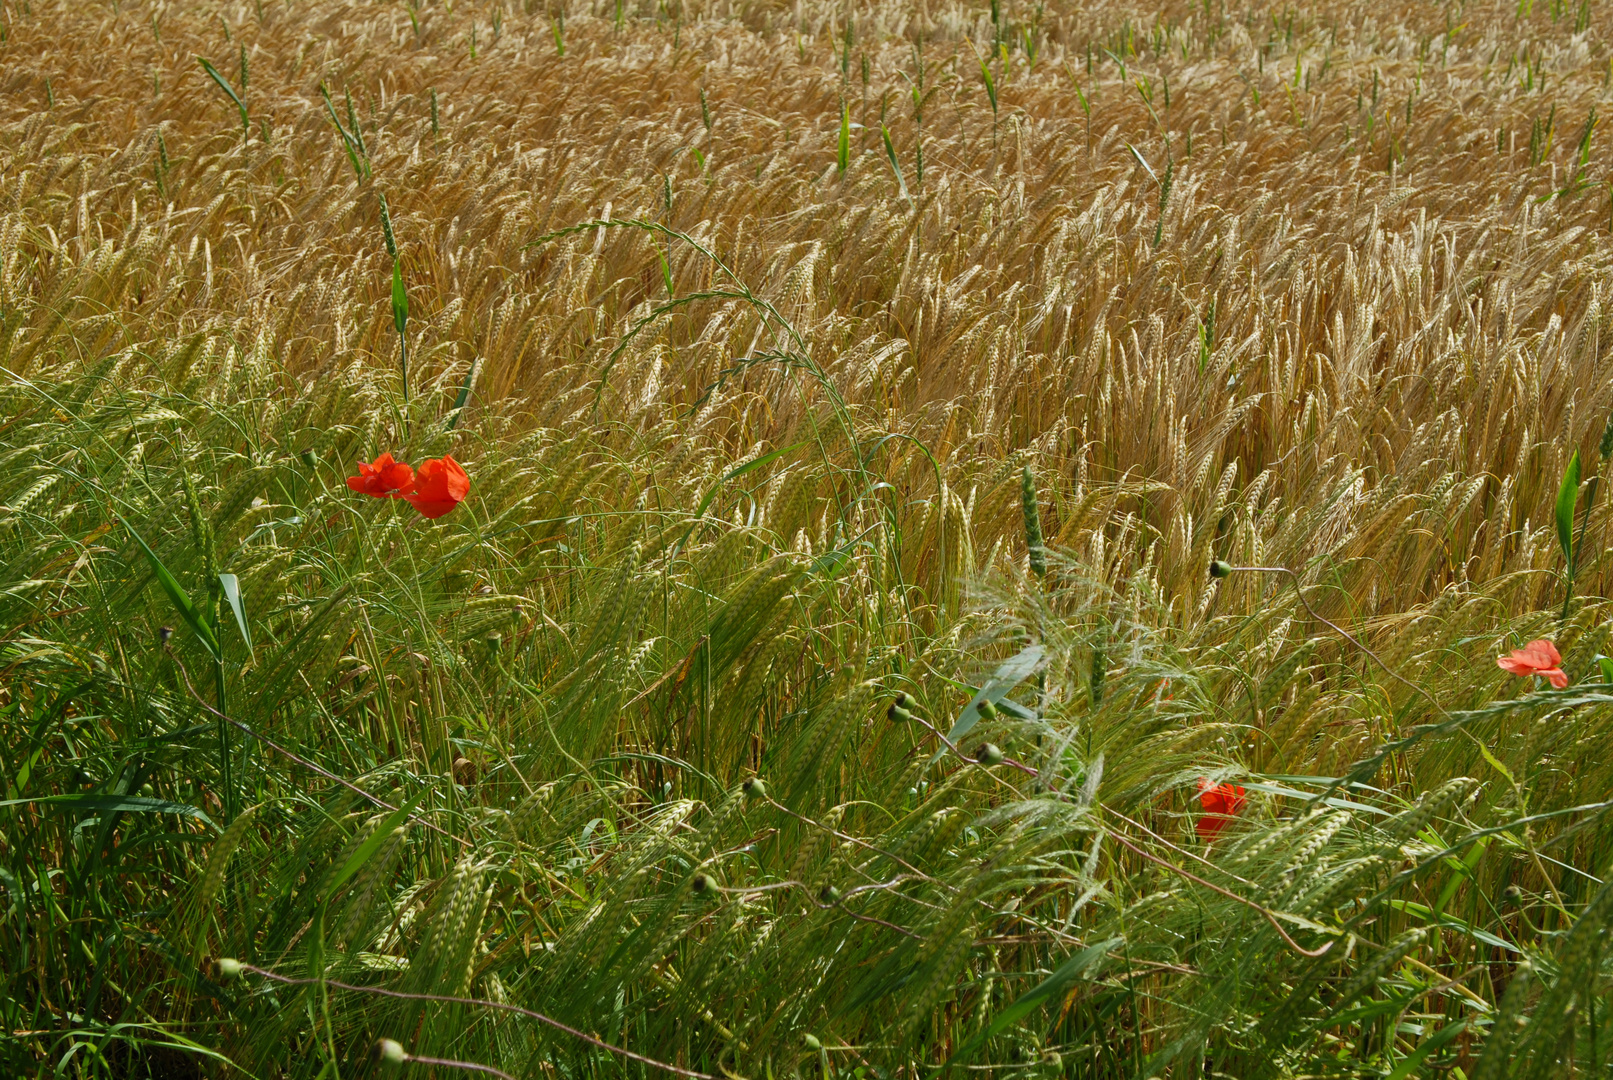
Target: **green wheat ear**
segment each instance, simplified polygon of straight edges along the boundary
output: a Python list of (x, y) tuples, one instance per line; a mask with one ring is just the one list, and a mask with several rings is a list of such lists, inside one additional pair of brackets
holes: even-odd
[(850, 161), (849, 104), (843, 101), (838, 137), (837, 150), (837, 169), (842, 175), (846, 172)]
[(407, 293), (402, 276), (401, 264), (388, 203), (384, 192), (378, 192), (381, 225), (386, 248), (393, 261), (392, 272), (391, 302), (394, 327), (399, 337), (400, 359), (400, 371), (403, 384), (403, 395), (405, 403), (409, 400), (410, 390), (406, 333), (409, 314)]
[(1022, 511), (1030, 568), (1037, 577), (1045, 580), (1047, 568), (1035, 481), (1030, 469), (1027, 464), (1022, 471), (1021, 481)]

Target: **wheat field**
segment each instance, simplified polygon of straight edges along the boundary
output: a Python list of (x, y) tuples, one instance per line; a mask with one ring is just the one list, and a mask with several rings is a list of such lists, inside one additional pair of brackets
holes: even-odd
[[(1606, 0), (1299, 5), (603, 0), (383, 3), (0, 0), (0, 1073), (44, 1077), (904, 1077), (1594, 1077), (1612, 1068), (1613, 648), (1609, 640), (1613, 305), (1613, 12)], [(437, 518), (344, 482), (380, 454), (461, 462), (470, 493)], [(1544, 638), (1561, 667), (1520, 679), (1495, 659)]]

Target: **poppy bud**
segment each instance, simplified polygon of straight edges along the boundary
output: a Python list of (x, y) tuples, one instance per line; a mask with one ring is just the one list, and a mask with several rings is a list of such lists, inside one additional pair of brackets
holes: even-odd
[(702, 873), (694, 876), (690, 884), (691, 891), (696, 895), (703, 896), (715, 891), (717, 886), (715, 880), (709, 875)]
[(904, 691), (899, 691), (894, 699), (896, 705), (906, 709), (911, 710), (917, 707), (917, 703), (911, 695)]
[(1229, 576), (1233, 568), (1226, 561), (1218, 560), (1212, 560), (1209, 566), (1209, 573), (1212, 578), (1224, 578)]
[(243, 973), (243, 966), (239, 960), (225, 957), (216, 960), (216, 968), (219, 978), (228, 980), (239, 978)]
[(994, 744), (988, 742), (981, 745), (976, 754), (976, 762), (989, 766), (993, 766), (1003, 763), (1004, 755), (1001, 749)]
[(753, 776), (745, 780), (741, 786), (742, 791), (747, 797), (756, 798), (764, 798), (766, 794), (766, 787), (761, 778)]
[(173, 628), (168, 626), (161, 626), (158, 631), (159, 645), (166, 645), (170, 639), (173, 633)]
[(381, 1061), (391, 1064), (402, 1064), (408, 1061), (408, 1055), (400, 1044), (393, 1039), (382, 1038), (376, 1042), (376, 1052)]
[(145, 783), (138, 789), (141, 796), (149, 798), (154, 796), (155, 792), (153, 785), (149, 783)]
[(841, 893), (835, 885), (830, 884), (823, 887), (819, 895), (820, 901), (825, 904), (832, 905), (839, 903), (841, 897)]
[(894, 722), (904, 723), (912, 720), (912, 713), (906, 708), (898, 704), (892, 704), (887, 711), (888, 718)]
[(814, 1051), (821, 1050), (822, 1046), (820, 1040), (810, 1033), (803, 1034), (803, 1042), (807, 1049)]
[(994, 703), (988, 699), (981, 701), (977, 708), (977, 711), (982, 719), (989, 721), (995, 719), (998, 713), (998, 709)]

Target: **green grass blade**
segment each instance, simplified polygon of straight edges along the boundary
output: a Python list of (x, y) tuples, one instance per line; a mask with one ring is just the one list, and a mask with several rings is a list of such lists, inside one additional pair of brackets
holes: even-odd
[(1041, 1005), (1058, 1001), (1075, 981), (1097, 971), (1110, 951), (1121, 944), (1122, 938), (1112, 937), (1089, 946), (1068, 959), (1040, 983), (997, 1014), (989, 1025), (952, 1054), (942, 1068), (943, 1074), (954, 1064), (970, 1057), (982, 1046)]
[[(982, 702), (990, 701), (995, 705), (1001, 703), (1009, 691), (1030, 677), (1044, 660), (1044, 651), (1042, 645), (1030, 645), (1001, 664), (960, 714), (946, 737), (955, 744), (978, 724), (980, 718), (979, 707)], [(947, 750), (943, 747), (931, 759), (932, 764), (946, 754)]]
[[(341, 136), (346, 153), (357, 177), (364, 178), (368, 173), (368, 163), (362, 147), (359, 143), (343, 124), (336, 111), (332, 100), (325, 85), (321, 82), (319, 89), (329, 117)], [(433, 91), (433, 117), (435, 123), (435, 95)]]
[(400, 263), (395, 261), (393, 265), (393, 274), (391, 298), (394, 326), (401, 337), (406, 331), (406, 327), (409, 315), (408, 306), (408, 300), (402, 276)]
[(1432, 1035), (1426, 1038), (1389, 1073), (1385, 1080), (1405, 1080), (1413, 1074), (1427, 1058), (1466, 1029), (1469, 1022), (1467, 1017), (1452, 1023), (1447, 1023)]
[(223, 596), (233, 612), (238, 628), (250, 654), (255, 657), (255, 650), (246, 614), (238, 577), (232, 573), (219, 573), (218, 578)]
[(207, 59), (201, 57), (197, 57), (200, 64), (209, 76), (228, 96), (237, 107), (241, 121), (244, 137), (249, 128), (249, 120), (247, 107), (235, 90)]
[(850, 134), (849, 105), (843, 101), (839, 130), (837, 152), (837, 166), (839, 172), (843, 173), (849, 168), (850, 152)]
[(764, 465), (778, 458), (808, 445), (812, 440), (804, 440), (794, 444), (768, 452), (738, 466), (726, 473), (721, 479), (704, 497), (697, 507), (694, 518), (702, 518), (724, 485), (729, 481)]
[(1571, 457), (1564, 472), (1555, 504), (1555, 518), (1557, 534), (1569, 576), (1572, 577), (1573, 557), (1573, 523), (1578, 497), (1581, 473), (1581, 462), (1577, 449)]
[(193, 603), (183, 588), (157, 555), (134, 528), (120, 517), (120, 521), (124, 524), (143, 551), (159, 583), (177, 612), (215, 660), (221, 659), (221, 650), (216, 636), (209, 622)]
[(322, 902), (327, 903), (340, 887), (360, 869), (375, 854), (391, 835), (408, 817), (430, 791), (430, 787), (422, 787), (416, 795), (382, 820), (361, 845), (352, 854), (326, 887)]
[(901, 198), (905, 201), (911, 202), (903, 174), (894, 147), (893, 141), (886, 127), (881, 124), (881, 133), (884, 147), (898, 185)]
[(192, 805), (139, 796), (83, 794), (64, 794), (0, 801), (0, 807), (30, 804), (57, 805), (89, 811), (128, 813), (147, 813), (170, 814), (196, 819), (216, 828), (215, 822), (202, 810)]
[(476, 379), (480, 371), (482, 362), (479, 356), (471, 365), (462, 383), (445, 425), (445, 430), (453, 430), (456, 426), (462, 412), (467, 404)]

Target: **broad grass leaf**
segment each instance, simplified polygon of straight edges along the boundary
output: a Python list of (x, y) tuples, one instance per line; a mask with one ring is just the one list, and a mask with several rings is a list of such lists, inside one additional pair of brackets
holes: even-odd
[[(1002, 701), (1009, 691), (1032, 675), (1045, 658), (1042, 645), (1030, 645), (1001, 664), (962, 712), (947, 736), (954, 744), (975, 727), (980, 720), (979, 707), (982, 702), (991, 701), (994, 705)], [(932, 757), (932, 763), (947, 753), (944, 748)]]
[(0, 802), (0, 807), (30, 804), (49, 804), (90, 811), (133, 813), (164, 813), (193, 818), (216, 828), (211, 818), (199, 808), (191, 805), (140, 796), (84, 794), (67, 794), (16, 799)]
[(850, 137), (849, 104), (843, 101), (841, 120), (839, 130), (837, 152), (837, 161), (838, 171), (844, 173), (849, 166), (850, 154)]
[(1555, 504), (1555, 519), (1558, 541), (1571, 578), (1573, 570), (1573, 522), (1577, 503), (1581, 472), (1580, 456), (1576, 450), (1571, 457), (1564, 473)]
[(408, 300), (401, 273), (401, 264), (394, 260), (393, 269), (392, 292), (392, 309), (395, 328), (400, 335), (405, 334), (408, 317)]
[(1466, 1029), (1469, 1022), (1466, 1017), (1453, 1023), (1446, 1023), (1432, 1035), (1426, 1038), (1395, 1067), (1384, 1080), (1404, 1080), (1415, 1072), (1427, 1058)]
[(371, 833), (334, 875), (325, 890), (322, 902), (327, 903), (337, 890), (363, 866), (387, 840), (398, 826), (402, 824), (430, 791), (430, 787), (422, 787), (413, 798), (388, 815)]
[(119, 518), (142, 549), (160, 584), (176, 611), (215, 660), (223, 659), (219, 643), (211, 625), (170, 571), (134, 527), (120, 517)]
[(237, 107), (244, 133), (249, 129), (249, 122), (248, 111), (243, 101), (234, 89), (209, 61), (199, 56), (198, 61), (208, 75), (228, 96)]
[(244, 603), (237, 575), (230, 573), (220, 573), (218, 576), (223, 596), (233, 612), (238, 628), (250, 654), (256, 657), (252, 637), (244, 608)]
[(954, 1064), (970, 1057), (990, 1040), (1045, 1003), (1056, 1002), (1075, 981), (1099, 969), (1109, 951), (1121, 943), (1121, 937), (1112, 937), (1089, 946), (1068, 959), (1034, 988), (1022, 995), (996, 1015), (990, 1024), (956, 1051), (942, 1067), (943, 1073)]

